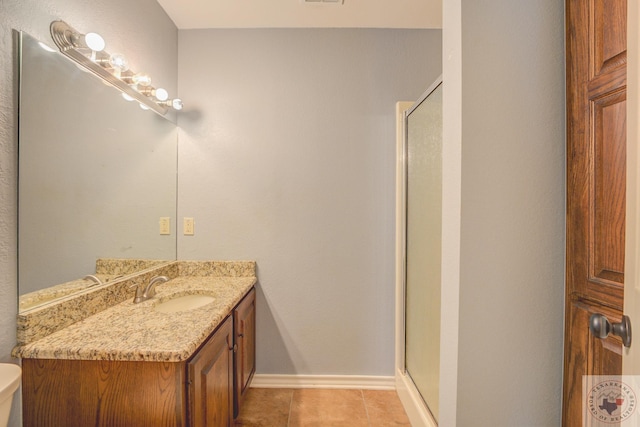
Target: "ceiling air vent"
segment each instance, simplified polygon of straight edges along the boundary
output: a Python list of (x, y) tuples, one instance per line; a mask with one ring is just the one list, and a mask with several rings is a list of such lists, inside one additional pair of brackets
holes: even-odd
[(302, 3), (309, 4), (331, 4), (342, 5), (344, 2), (344, 0), (301, 0)]

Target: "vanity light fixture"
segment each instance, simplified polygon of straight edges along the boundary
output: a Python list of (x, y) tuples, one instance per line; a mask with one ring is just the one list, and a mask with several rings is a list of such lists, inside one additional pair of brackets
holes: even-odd
[(162, 102), (160, 102), (161, 105), (165, 105), (172, 108), (176, 110), (182, 110), (183, 106), (182, 100), (177, 98), (175, 99), (169, 100)]
[(165, 89), (151, 87), (151, 79), (146, 73), (136, 73), (129, 69), (129, 62), (123, 54), (110, 54), (104, 50), (106, 44), (103, 38), (96, 33), (81, 34), (63, 21), (53, 21), (50, 26), (51, 36), (56, 45), (62, 53), (122, 92), (125, 99), (138, 101), (142, 109), (151, 109), (163, 116), (170, 108), (181, 110), (183, 106), (182, 102), (179, 98), (169, 99), (168, 93)]

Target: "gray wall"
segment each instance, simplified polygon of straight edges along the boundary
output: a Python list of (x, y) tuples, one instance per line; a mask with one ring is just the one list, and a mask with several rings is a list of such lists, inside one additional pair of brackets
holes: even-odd
[(258, 297), (257, 372), (261, 374), (291, 374), (394, 375), (394, 307), (395, 101), (416, 99), (441, 72), (441, 32), (437, 30), (310, 29), (256, 30), (192, 30), (179, 32), (179, 89), (191, 110), (179, 115), (179, 217), (195, 217), (195, 236), (178, 236), (179, 259), (257, 259), (260, 284)]
[[(49, 25), (53, 19), (63, 19), (80, 31), (95, 31), (101, 33), (107, 41), (108, 51), (113, 46), (129, 57), (132, 69), (140, 71), (145, 70), (158, 82), (162, 82), (171, 93), (175, 93), (177, 78), (177, 29), (155, 0), (97, 0), (89, 2), (82, 0), (1, 0), (0, 5), (0, 325), (0, 362), (11, 361), (10, 353), (15, 343), (17, 304), (17, 180), (17, 159), (16, 126), (13, 80), (13, 46), (11, 28), (23, 30), (42, 40), (50, 40)], [(15, 399), (10, 426), (20, 426), (18, 408), (19, 399)]]
[(495, 0), (491, 1), (462, 1), (462, 199), (457, 426), (551, 426), (560, 424), (562, 369), (564, 271), (564, 120), (563, 3), (552, 0), (536, 1)]

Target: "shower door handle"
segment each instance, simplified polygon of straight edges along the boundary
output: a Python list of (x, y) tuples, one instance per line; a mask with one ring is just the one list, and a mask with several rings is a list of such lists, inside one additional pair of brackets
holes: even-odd
[(621, 338), (625, 347), (629, 348), (631, 345), (632, 336), (630, 318), (624, 314), (620, 323), (611, 323), (605, 315), (601, 314), (591, 314), (589, 321), (589, 327), (594, 336), (603, 339), (607, 338), (610, 333)]

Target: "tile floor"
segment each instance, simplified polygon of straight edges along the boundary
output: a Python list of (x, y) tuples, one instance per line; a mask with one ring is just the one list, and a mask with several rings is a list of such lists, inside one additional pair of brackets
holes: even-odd
[(244, 401), (241, 412), (235, 422), (235, 426), (252, 427), (361, 427), (411, 426), (396, 392), (384, 390), (288, 389), (251, 388)]

